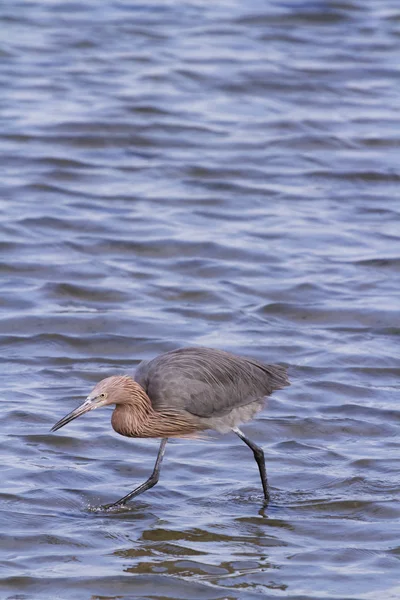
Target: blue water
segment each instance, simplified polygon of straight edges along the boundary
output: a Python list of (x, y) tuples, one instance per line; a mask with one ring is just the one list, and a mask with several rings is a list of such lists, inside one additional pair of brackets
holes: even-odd
[[(113, 2), (6, 2), (0, 6), (0, 327), (2, 387), (0, 429), (0, 597), (9, 600), (162, 598), (335, 600), (400, 599), (399, 424), (399, 230), (399, 65), (400, 7), (396, 1), (296, 2)], [(261, 487), (252, 454), (234, 434), (168, 444), (159, 485), (121, 510), (108, 513), (95, 508), (127, 493), (151, 474), (158, 441), (125, 439), (111, 430), (109, 409), (92, 412), (52, 435), (48, 429), (83, 400), (99, 378), (118, 373), (133, 373), (139, 361), (187, 344), (212, 346), (288, 366), (292, 385), (272, 396), (256, 420), (242, 428), (265, 451), (273, 502), (263, 510)]]

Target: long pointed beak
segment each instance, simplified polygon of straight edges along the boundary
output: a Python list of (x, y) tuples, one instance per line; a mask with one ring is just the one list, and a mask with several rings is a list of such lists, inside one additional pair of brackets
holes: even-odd
[(104, 402), (98, 398), (88, 398), (85, 402), (68, 414), (62, 418), (52, 427), (50, 431), (52, 432), (56, 431), (70, 422), (75, 419), (89, 411), (104, 405)]

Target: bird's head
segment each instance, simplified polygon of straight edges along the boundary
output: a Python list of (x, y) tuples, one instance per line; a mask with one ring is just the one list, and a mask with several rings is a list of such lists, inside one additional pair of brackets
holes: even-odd
[(111, 376), (100, 381), (93, 389), (84, 402), (70, 413), (65, 416), (61, 419), (52, 427), (51, 432), (56, 431), (78, 417), (94, 409), (113, 404), (125, 404), (129, 402), (134, 394), (141, 390), (140, 386), (130, 376)]

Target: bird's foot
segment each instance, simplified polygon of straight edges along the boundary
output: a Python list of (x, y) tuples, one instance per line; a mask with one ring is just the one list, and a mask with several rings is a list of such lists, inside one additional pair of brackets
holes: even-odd
[(102, 511), (103, 510), (115, 509), (123, 507), (126, 504), (119, 501), (116, 501), (118, 502), (102, 505), (99, 507)]

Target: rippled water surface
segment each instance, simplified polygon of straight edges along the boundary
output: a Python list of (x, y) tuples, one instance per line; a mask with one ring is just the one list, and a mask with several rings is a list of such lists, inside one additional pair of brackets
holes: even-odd
[[(0, 432), (0, 597), (6, 599), (253, 599), (257, 598), (387, 600), (400, 598), (399, 411), (400, 132), (399, 111), (400, 6), (397, 0), (295, 1), (156, 1), (5, 2), (0, 6), (0, 325), (2, 382)], [(123, 495), (149, 476), (157, 451), (157, 441), (124, 439), (110, 429), (110, 409), (92, 412), (52, 435), (49, 427), (83, 400), (98, 379), (116, 373), (133, 373), (139, 361), (187, 344), (211, 346), (289, 366), (292, 386), (273, 395), (262, 414), (243, 430), (265, 449), (273, 503), (263, 511), (261, 486), (251, 452), (234, 434), (168, 444), (160, 484), (123, 509), (109, 512), (94, 509)]]

